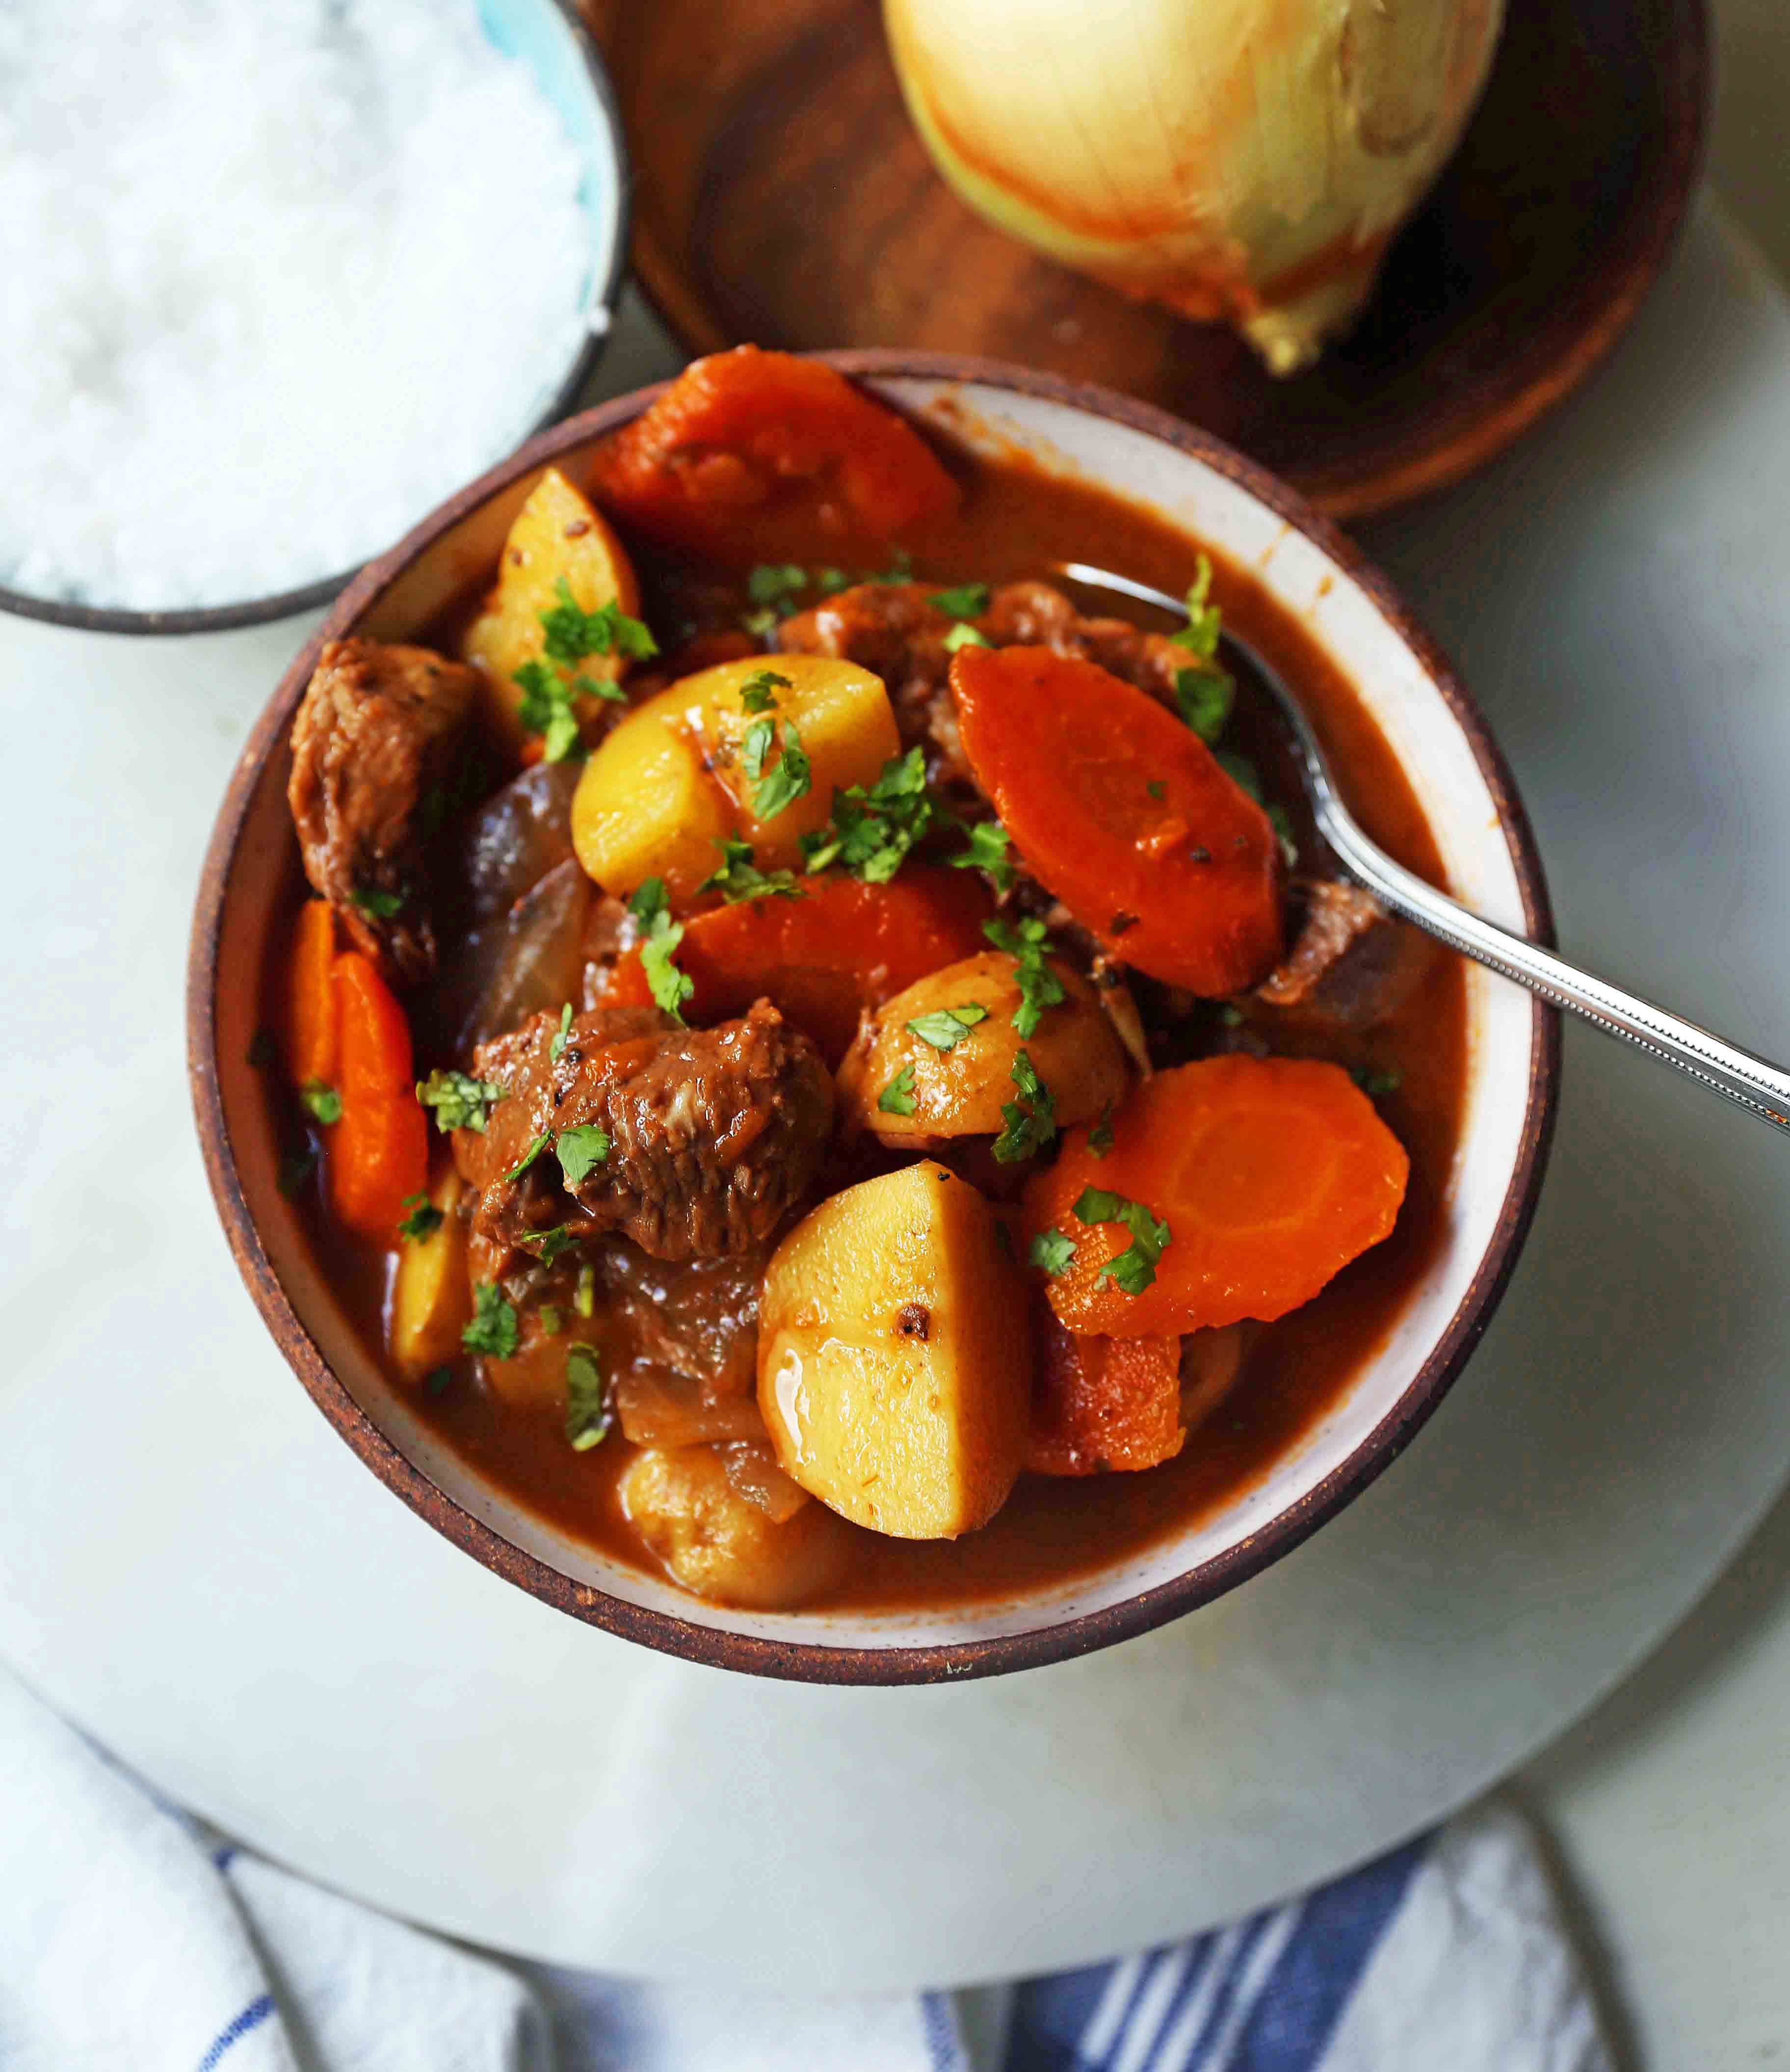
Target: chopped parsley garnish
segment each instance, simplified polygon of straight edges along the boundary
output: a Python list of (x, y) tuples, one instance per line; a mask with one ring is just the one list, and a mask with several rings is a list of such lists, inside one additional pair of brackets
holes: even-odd
[(791, 870), (782, 868), (766, 873), (757, 867), (751, 844), (737, 839), (722, 838), (716, 841), (725, 858), (721, 866), (698, 886), (699, 892), (720, 890), (726, 903), (733, 904), (770, 897), (795, 898), (805, 897)]
[(753, 816), (762, 822), (774, 818), (811, 790), (811, 767), (794, 720), (782, 722), (781, 754), (777, 763), (766, 773), (763, 766), (777, 730), (775, 722), (764, 718), (753, 722), (742, 747), (742, 763), (756, 786), (750, 804)]
[(1167, 789), (1166, 783), (1162, 780), (1153, 780), (1146, 783), (1145, 788), (1147, 795), (1154, 800), (1160, 802), (1166, 799)]
[(408, 902), (409, 894), (404, 890), (392, 891), (357, 886), (352, 888), (350, 896), (351, 902), (356, 908), (376, 919), (391, 919), (399, 914)]
[(908, 1021), (905, 1026), (933, 1047), (942, 1051), (947, 1051), (963, 1041), (976, 1025), (987, 1018), (988, 1009), (979, 1004), (972, 1002), (943, 1009)]
[(948, 860), (952, 868), (981, 870), (989, 877), (997, 892), (1004, 893), (1011, 889), (1016, 876), (1016, 866), (1008, 853), (1011, 837), (999, 820), (991, 819), (965, 825), (964, 832), (969, 845), (963, 853)]
[(548, 1043), (549, 1062), (557, 1063), (564, 1053), (568, 1042), (573, 1013), (572, 1004), (569, 1001), (563, 1004), (556, 1030)]
[(943, 615), (961, 621), (978, 618), (989, 610), (990, 587), (987, 583), (971, 582), (934, 593), (930, 600), (933, 608)]
[(883, 1089), (878, 1098), (877, 1106), (880, 1112), (901, 1116), (911, 1116), (915, 1112), (914, 1087), (916, 1068), (910, 1063), (904, 1067)]
[(1037, 1074), (1027, 1051), (1022, 1047), (1016, 1051), (1009, 1074), (1020, 1096), (1018, 1101), (1002, 1104), (1004, 1128), (996, 1139), (991, 1150), (997, 1162), (1014, 1163), (1045, 1147), (1057, 1134), (1053, 1099)]
[(809, 587), (810, 578), (807, 569), (794, 563), (780, 565), (756, 565), (750, 569), (747, 579), (747, 594), (754, 605), (773, 606), (777, 618), (789, 616), (795, 610), (794, 595)]
[(507, 1088), (501, 1083), (481, 1081), (456, 1070), (437, 1070), (416, 1087), (417, 1098), (425, 1107), (434, 1109), (436, 1126), (444, 1134), (464, 1127), (482, 1134), (486, 1128), (491, 1108), (507, 1096)]
[(761, 713), (774, 707), (776, 701), (775, 693), (778, 689), (794, 688), (790, 679), (767, 669), (759, 672), (742, 685), (740, 694), (742, 709), (749, 714)]
[(992, 643), (971, 624), (967, 621), (959, 621), (942, 637), (942, 646), (945, 651), (954, 654), (966, 647), (991, 648)]
[(462, 1330), (462, 1343), (466, 1350), (506, 1359), (515, 1356), (519, 1341), (519, 1329), (516, 1311), (494, 1283), (477, 1283), (474, 1287), (474, 1317)]
[(1168, 636), (1172, 641), (1209, 662), (1216, 656), (1221, 632), (1221, 615), (1218, 606), (1209, 601), (1213, 571), (1209, 557), (1202, 553), (1197, 557), (1196, 578), (1186, 594), (1187, 625)]
[(539, 1157), (551, 1141), (551, 1133), (544, 1131), (535, 1137), (517, 1162), (503, 1177), (506, 1183), (514, 1183)]
[(1228, 721), (1234, 700), (1234, 686), (1229, 675), (1217, 668), (1195, 666), (1177, 671), (1173, 689), (1180, 717), (1193, 732), (1209, 746), (1217, 742)]
[(319, 1081), (310, 1081), (301, 1088), (299, 1097), (304, 1107), (319, 1124), (328, 1128), (339, 1122), (343, 1109), (342, 1099), (337, 1090)]
[(833, 567), (823, 567), (815, 572), (813, 580), (817, 591), (823, 597), (834, 595), (852, 586), (852, 579), (844, 570)]
[(1402, 1072), (1396, 1069), (1374, 1070), (1365, 1067), (1357, 1067), (1351, 1073), (1358, 1085), (1371, 1098), (1379, 1098), (1398, 1092), (1402, 1085)]
[(548, 1336), (559, 1336), (565, 1329), (564, 1312), (557, 1305), (544, 1304), (537, 1305), (535, 1314), (542, 1332)]
[(683, 925), (671, 922), (663, 880), (656, 877), (644, 880), (630, 902), (630, 912), (645, 932), (638, 952), (655, 1003), (681, 1025), (683, 1004), (694, 994), (694, 980), (678, 968), (673, 959), (684, 934)]
[(560, 1133), (555, 1142), (556, 1154), (568, 1187), (577, 1187), (596, 1168), (606, 1161), (612, 1145), (609, 1134), (600, 1126), (593, 1124), (574, 1126)]
[(574, 1297), (574, 1306), (580, 1317), (589, 1319), (594, 1314), (595, 1268), (590, 1263), (587, 1262), (580, 1268)]
[(1266, 808), (1266, 814), (1276, 836), (1284, 861), (1289, 870), (1297, 866), (1299, 853), (1290, 816), (1285, 808), (1278, 804), (1269, 804)]
[(866, 578), (867, 582), (887, 586), (905, 585), (913, 581), (911, 557), (905, 549), (897, 549), (892, 556), (890, 566), (885, 571), (870, 575)]
[(565, 576), (555, 586), (556, 602), (540, 613), (545, 658), (530, 660), (514, 672), (512, 680), (523, 693), (517, 713), (524, 731), (542, 735), (544, 759), (551, 763), (566, 759), (581, 743), (576, 703), (581, 696), (621, 701), (626, 695), (618, 683), (573, 671), (589, 656), (618, 655), (630, 659), (648, 659), (659, 651), (646, 624), (622, 612), (614, 599), (589, 613), (578, 606)]
[(1064, 1001), (1065, 988), (1045, 960), (1052, 949), (1044, 921), (1033, 918), (1023, 920), (1015, 926), (998, 919), (983, 923), (983, 933), (991, 944), (1015, 959), (1017, 967), (1016, 976), (1022, 1003), (1012, 1018), (1012, 1026), (1023, 1038), (1029, 1038), (1037, 1030), (1043, 1010)]
[(277, 1048), (272, 1034), (265, 1025), (257, 1028), (246, 1051), (246, 1061), (252, 1068), (259, 1070), (267, 1068), (277, 1061)]
[(1251, 799), (1258, 804), (1262, 802), (1262, 792), (1259, 775), (1253, 762), (1248, 757), (1233, 750), (1221, 749), (1215, 751), (1215, 758), (1226, 775)]
[[(557, 602), (540, 614), (546, 655), (555, 662), (573, 666), (592, 655), (618, 655), (631, 660), (648, 660), (659, 652), (655, 640), (645, 623), (623, 613), (613, 598), (590, 613), (584, 611), (577, 603), (566, 578), (562, 575), (554, 586)], [(612, 686), (597, 695), (618, 697), (623, 695)]]
[(567, 1225), (562, 1224), (547, 1230), (525, 1233), (517, 1241), (523, 1248), (534, 1252), (544, 1266), (550, 1266), (567, 1252), (576, 1248), (577, 1241)]
[(1064, 1272), (1075, 1256), (1077, 1246), (1059, 1229), (1053, 1227), (1039, 1234), (1033, 1241), (1028, 1252), (1030, 1262), (1053, 1278)]
[(415, 1242), (425, 1240), (441, 1227), (445, 1219), (443, 1212), (429, 1201), (425, 1191), (420, 1190), (403, 1198), (401, 1205), (411, 1212), (396, 1225), (400, 1233)]
[(581, 1342), (567, 1346), (565, 1357), (566, 1405), (565, 1434), (575, 1451), (585, 1451), (600, 1443), (610, 1429), (610, 1416), (606, 1401), (606, 1389), (600, 1354), (596, 1347)]
[(1169, 1226), (1143, 1205), (1115, 1193), (1086, 1187), (1073, 1205), (1074, 1215), (1085, 1224), (1119, 1223), (1130, 1234), (1131, 1244), (1101, 1267), (1096, 1281), (1110, 1280), (1125, 1293), (1135, 1297), (1155, 1281), (1156, 1264), (1172, 1239)]
[(425, 1378), (425, 1392), (431, 1399), (439, 1400), (452, 1386), (455, 1378), (452, 1367), (442, 1365), (432, 1369)]
[(1114, 1134), (1111, 1120), (1113, 1103), (1110, 1099), (1102, 1109), (1098, 1122), (1090, 1131), (1088, 1141), (1088, 1150), (1095, 1158), (1104, 1158), (1111, 1150), (1114, 1142)]
[(1219, 1018), (1222, 1026), (1228, 1029), (1234, 1029), (1242, 1026), (1246, 1018), (1243, 1010), (1234, 1004), (1227, 1002), (1220, 1009)]
[(923, 752), (918, 745), (904, 754), (890, 758), (872, 786), (835, 790), (831, 823), (799, 837), (799, 845), (811, 875), (835, 863), (866, 882), (878, 884), (892, 878), (913, 847), (931, 828), (937, 811), (927, 790)]
[(307, 1147), (302, 1150), (286, 1153), (281, 1159), (277, 1183), (282, 1194), (290, 1197), (300, 1190), (315, 1170), (318, 1161), (315, 1149)]

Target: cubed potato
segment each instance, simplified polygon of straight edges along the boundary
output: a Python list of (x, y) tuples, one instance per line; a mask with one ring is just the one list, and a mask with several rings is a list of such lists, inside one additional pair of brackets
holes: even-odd
[[(573, 806), (573, 837), (581, 862), (606, 890), (625, 897), (650, 877), (662, 877), (675, 902), (685, 902), (719, 864), (723, 837), (748, 840), (762, 868), (801, 868), (800, 837), (827, 822), (834, 788), (873, 783), (900, 746), (888, 697), (880, 680), (855, 664), (828, 657), (799, 655), (748, 657), (684, 677), (635, 709), (602, 740), (585, 768)], [(777, 746), (762, 766), (767, 775), (782, 758), (782, 724), (793, 721), (811, 767), (810, 790), (762, 822), (750, 810), (757, 782), (748, 778), (741, 758), (747, 730), (760, 719), (777, 724)], [(787, 680), (774, 690), (775, 705), (749, 713), (741, 701), (745, 686), (768, 670)]]
[[(1021, 1046), (1052, 1097), (1059, 1128), (1094, 1120), (1125, 1092), (1130, 1077), (1124, 1050), (1092, 986), (1064, 964), (1050, 965), (1065, 991), (1063, 1001), (1044, 1009), (1033, 1034), (1021, 1039), (1012, 1021), (1021, 1002), (1014, 959), (991, 949), (942, 968), (904, 989), (868, 1018), (840, 1069), (838, 1083), (842, 1112), (890, 1146), (922, 1149), (928, 1141), (1000, 1132), (1003, 1106), (1017, 1099), (1011, 1068)], [(985, 1015), (946, 1050), (913, 1030), (911, 1023), (961, 1007), (981, 1007)], [(889, 1113), (878, 1105), (885, 1090), (910, 1067), (912, 1114)]]
[[(522, 695), (513, 680), (516, 670), (544, 652), (541, 615), (558, 603), (557, 584), (563, 578), (580, 609), (594, 612), (613, 600), (626, 615), (638, 615), (640, 594), (631, 562), (613, 529), (585, 496), (556, 468), (545, 471), (512, 524), (500, 561), (499, 580), (462, 643), (462, 656), (485, 674), (489, 715), (496, 730), (519, 753), (525, 739), (518, 715)], [(579, 664), (579, 672), (595, 679), (618, 680), (626, 665), (620, 656), (595, 656)]]
[(418, 1381), (435, 1368), (460, 1355), (462, 1331), (473, 1314), (468, 1272), (466, 1227), (458, 1212), (464, 1187), (458, 1171), (449, 1165), (429, 1190), (429, 1201), (442, 1215), (442, 1222), (425, 1238), (403, 1238), (394, 1282), (391, 1311), (390, 1347), (395, 1363), (407, 1379)]
[(780, 1523), (735, 1486), (720, 1455), (708, 1446), (644, 1449), (630, 1465), (618, 1485), (624, 1514), (647, 1546), (684, 1586), (704, 1597), (743, 1608), (770, 1610), (800, 1605), (837, 1584), (851, 1564), (851, 1535), (841, 1521), (819, 1503), (805, 1503)]
[(803, 1487), (855, 1523), (898, 1538), (952, 1538), (984, 1524), (1004, 1503), (1020, 1471), (1026, 1430), (1031, 1363), (1027, 1299), (1021, 1274), (998, 1239), (996, 1211), (973, 1186), (928, 1161), (859, 1184), (828, 1198), (785, 1238), (768, 1268), (761, 1301), (759, 1403), (781, 1466)]
[(582, 866), (606, 891), (625, 898), (650, 878), (663, 878), (674, 904), (685, 905), (721, 861), (720, 844), (736, 824), (729, 800), (705, 771), (701, 744), (680, 722), (680, 709), (666, 703), (667, 693), (647, 701), (612, 730), (586, 763), (573, 797), (571, 820), (573, 847)]
[[(900, 738), (882, 680), (854, 663), (823, 656), (793, 654), (749, 657), (721, 664), (683, 680), (665, 695), (679, 699), (708, 752), (716, 777), (733, 802), (739, 837), (752, 843), (762, 868), (800, 867), (799, 837), (827, 824), (834, 790), (874, 783), (889, 759), (900, 753)], [(793, 722), (811, 769), (808, 791), (766, 820), (757, 819), (750, 807), (757, 782), (748, 777), (740, 758), (748, 730), (760, 718), (776, 722), (778, 747), (763, 763), (766, 775), (780, 758), (783, 723)], [(786, 680), (774, 689), (774, 704), (759, 713), (748, 713), (741, 702), (745, 687), (768, 672)]]

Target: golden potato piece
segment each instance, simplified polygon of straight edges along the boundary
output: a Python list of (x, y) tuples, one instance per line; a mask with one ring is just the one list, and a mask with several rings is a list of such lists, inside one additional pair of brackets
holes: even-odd
[(608, 734), (586, 763), (573, 796), (570, 826), (574, 849), (583, 868), (607, 893), (626, 898), (650, 878), (663, 878), (674, 905), (686, 905), (721, 860), (720, 842), (735, 826), (730, 803), (704, 769), (701, 745), (679, 722), (678, 709), (667, 705), (667, 692), (640, 706)]
[[(716, 779), (732, 802), (740, 837), (751, 842), (762, 868), (801, 867), (800, 837), (827, 824), (834, 790), (874, 783), (889, 759), (900, 752), (899, 736), (882, 680), (856, 664), (827, 656), (793, 654), (750, 657), (716, 666), (682, 680), (667, 693), (684, 705), (690, 726), (703, 742)], [(784, 726), (793, 722), (811, 772), (807, 791), (762, 820), (752, 810), (753, 795), (781, 758)], [(758, 779), (750, 776), (745, 754), (749, 730), (763, 721), (774, 724), (774, 747), (765, 755)], [(747, 711), (743, 701), (745, 688), (757, 682), (774, 701), (758, 712)], [(767, 674), (782, 681), (766, 688)]]
[[(827, 822), (834, 788), (873, 783), (900, 743), (882, 682), (857, 665), (826, 656), (753, 656), (686, 676), (638, 707), (602, 740), (587, 764), (573, 803), (573, 840), (583, 867), (610, 893), (625, 897), (650, 877), (663, 877), (675, 903), (685, 903), (720, 862), (724, 837), (749, 841), (762, 869), (803, 867), (799, 837)], [(753, 798), (782, 758), (785, 725), (793, 723), (811, 771), (807, 791), (763, 820), (752, 812)], [(763, 687), (774, 701), (759, 711), (746, 709), (745, 689), (769, 673), (782, 680)], [(753, 728), (770, 742), (752, 778), (745, 752)]]
[(804, 1503), (780, 1523), (735, 1486), (721, 1457), (709, 1446), (678, 1449), (647, 1448), (628, 1467), (619, 1485), (624, 1514), (647, 1546), (681, 1584), (702, 1597), (744, 1608), (770, 1610), (791, 1606), (811, 1599), (839, 1581), (851, 1562), (851, 1536), (840, 1521), (819, 1504)]
[(996, 1213), (975, 1189), (936, 1164), (923, 1163), (849, 1187), (815, 1209), (782, 1244), (768, 1268), (761, 1300), (758, 1401), (781, 1466), (800, 1486), (855, 1523), (899, 1538), (952, 1538), (984, 1524), (1004, 1503), (1020, 1470), (1031, 1374), (1027, 1296), (1020, 1273), (998, 1240)]
[(417, 1382), (434, 1368), (458, 1357), (462, 1350), (461, 1333), (473, 1314), (468, 1274), (466, 1227), (458, 1212), (464, 1188), (458, 1171), (450, 1165), (429, 1190), (429, 1201), (443, 1220), (425, 1237), (404, 1239), (393, 1285), (389, 1345), (394, 1362), (407, 1379)]
[[(1012, 1020), (1022, 1003), (1015, 960), (991, 949), (935, 971), (893, 997), (865, 1022), (838, 1075), (841, 1112), (891, 1147), (921, 1149), (929, 1141), (1001, 1131), (1003, 1105), (1016, 1099), (1011, 1068), (1021, 1046), (1053, 1100), (1058, 1128), (1093, 1120), (1125, 1092), (1130, 1077), (1124, 1051), (1092, 985), (1061, 963), (1050, 964), (1065, 991), (1063, 1001), (1044, 1009), (1033, 1034), (1021, 1039)], [(878, 1105), (884, 1092), (910, 1067), (912, 1114), (893, 1114)], [(951, 1009), (980, 1008), (983, 1016), (954, 1039)]]
[[(590, 613), (614, 601), (630, 617), (638, 615), (638, 586), (629, 557), (613, 529), (585, 496), (555, 467), (544, 473), (511, 525), (500, 561), (499, 580), (462, 643), (462, 656), (485, 673), (488, 715), (499, 734), (519, 753), (526, 738), (518, 716), (522, 694), (513, 680), (516, 670), (544, 652), (541, 615), (560, 602), (556, 586), (563, 578), (579, 608)], [(626, 665), (623, 657), (614, 655), (589, 656), (578, 664), (578, 673), (596, 679), (618, 680)]]

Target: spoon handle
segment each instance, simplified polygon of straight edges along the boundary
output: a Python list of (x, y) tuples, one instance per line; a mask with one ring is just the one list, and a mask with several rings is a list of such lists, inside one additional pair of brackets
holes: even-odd
[(1790, 1129), (1790, 1072), (1574, 965), (1553, 952), (1505, 930), (1430, 886), (1379, 849), (1346, 815), (1320, 812), (1321, 831), (1349, 874), (1402, 916), (1458, 951), (1528, 989), (1556, 1006), (1573, 1011), (1607, 1033), (1624, 1039), (1780, 1128)]

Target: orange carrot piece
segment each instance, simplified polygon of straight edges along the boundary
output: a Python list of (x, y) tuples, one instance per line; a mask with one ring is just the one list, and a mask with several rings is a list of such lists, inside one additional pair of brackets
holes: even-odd
[[(1406, 1153), (1342, 1068), (1319, 1061), (1237, 1055), (1205, 1059), (1160, 1073), (1138, 1086), (1111, 1119), (1112, 1148), (1102, 1157), (1090, 1151), (1086, 1125), (1069, 1131), (1058, 1162), (1028, 1185), (1024, 1199), (1029, 1234), (1056, 1228), (1075, 1244), (1075, 1256), (1046, 1290), (1056, 1316), (1074, 1331), (1139, 1338), (1278, 1317), (1308, 1301), (1347, 1263), (1392, 1231), (1410, 1173)], [(1101, 1271), (1134, 1245), (1133, 1233), (1119, 1221), (1082, 1221), (1074, 1206), (1089, 1188), (1135, 1202), (1170, 1228), (1150, 1281), (1133, 1294)]]
[[(764, 898), (713, 910), (688, 919), (675, 960), (696, 989), (684, 1012), (693, 1022), (709, 1022), (742, 1012), (757, 998), (766, 997), (815, 1042), (831, 1065), (837, 1066), (855, 1034), (860, 1015), (926, 974), (986, 947), (981, 929), (993, 909), (981, 882), (971, 873), (911, 864), (891, 882), (878, 886), (840, 875), (807, 880), (800, 899)], [(609, 997), (616, 1005), (648, 1005), (651, 997), (636, 952), (618, 962)]]
[(428, 1120), (414, 1094), (412, 1040), (404, 1010), (370, 958), (351, 952), (336, 958), (333, 973), (339, 1009), (339, 1092), (342, 1100), (342, 1116), (329, 1137), (329, 1190), (333, 1211), (343, 1226), (365, 1239), (390, 1245), (407, 1198), (427, 1186)]
[(359, 952), (345, 952), (335, 960), (334, 976), (339, 1005), (339, 1089), (346, 1100), (352, 1094), (413, 1094), (414, 1079), (411, 1036), (405, 1013), (372, 959)]
[(295, 1087), (333, 1083), (337, 1063), (339, 1012), (332, 974), (337, 949), (334, 911), (326, 901), (306, 900), (296, 917), (285, 972), (281, 1035), (288, 1073)]
[(412, 1092), (403, 1096), (365, 1094), (343, 1100), (341, 1120), (330, 1133), (328, 1145), (329, 1191), (331, 1207), (338, 1220), (355, 1235), (388, 1248), (395, 1244), (405, 1200), (426, 1186), (428, 1174), (428, 1123)]
[(599, 449), (592, 477), (593, 491), (608, 511), (642, 533), (678, 549), (742, 563), (807, 555), (822, 541), (885, 543), (955, 510), (958, 487), (926, 444), (903, 419), (822, 363), (745, 346), (695, 361), (642, 417), (611, 436)]
[(1041, 1303), (1034, 1320), (1034, 1379), (1025, 1467), (1032, 1472), (1056, 1476), (1084, 1476), (1107, 1470), (1142, 1470), (1179, 1453), (1185, 1436), (1180, 1414), (1180, 1337), (1121, 1338), (1074, 1335)]
[(1090, 662), (1043, 648), (962, 648), (950, 669), (963, 747), (975, 776), (1033, 871), (1116, 958), (1153, 976), (1205, 997), (1222, 997), (1253, 985), (1276, 963), (1281, 948), (1279, 842), (1264, 811), (1229, 778), (1204, 743), (1152, 698)]

